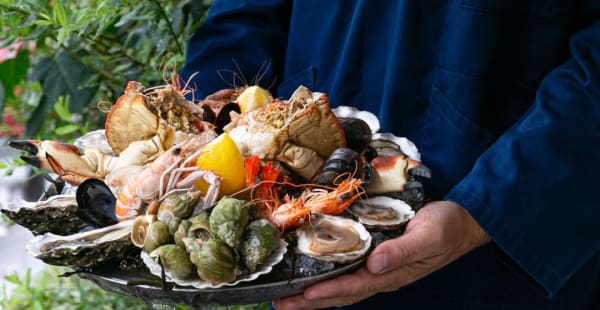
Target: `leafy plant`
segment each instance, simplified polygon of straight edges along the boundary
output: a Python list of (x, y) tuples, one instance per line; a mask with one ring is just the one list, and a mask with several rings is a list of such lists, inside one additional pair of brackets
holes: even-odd
[[(2, 296), (0, 300), (0, 308), (6, 310), (29, 309), (129, 309), (151, 309), (144, 302), (136, 298), (115, 293), (104, 291), (88, 280), (83, 280), (76, 276), (64, 277), (58, 276), (68, 270), (64, 268), (51, 268), (45, 269), (39, 276), (34, 276), (29, 268), (22, 277), (15, 273), (4, 277), (5, 281), (12, 284), (14, 288), (8, 294), (6, 286), (3, 287)], [(222, 306), (206, 306), (207, 309), (222, 310), (265, 310), (269, 308), (268, 302), (256, 305), (247, 305), (226, 307)], [(174, 309), (183, 310), (192, 309), (185, 305), (179, 305)], [(170, 305), (164, 309), (173, 309)]]
[(11, 107), (13, 114), (26, 115), (24, 136), (48, 139), (70, 140), (88, 130), (100, 127), (104, 118), (97, 108), (98, 102), (114, 102), (123, 91), (128, 80), (137, 80), (146, 85), (162, 84), (165, 59), (169, 60), (169, 67), (183, 62), (188, 39), (201, 23), (211, 1), (158, 1), (68, 0), (58, 1), (24, 0), (0, 0), (0, 47), (10, 48), (15, 57), (0, 62), (0, 115)]

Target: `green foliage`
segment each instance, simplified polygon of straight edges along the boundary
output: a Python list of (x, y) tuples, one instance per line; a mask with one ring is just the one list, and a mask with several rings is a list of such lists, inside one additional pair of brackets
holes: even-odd
[[(136, 80), (147, 86), (165, 84), (163, 71), (168, 71), (183, 63), (187, 41), (200, 24), (211, 2), (207, 0), (201, 1), (158, 1), (69, 0), (57, 1), (27, 0), (0, 0), (0, 47), (10, 47), (18, 52), (15, 58), (4, 60), (0, 65), (0, 116), (10, 105), (17, 115), (26, 115), (26, 128), (23, 136), (47, 139), (70, 140), (81, 134), (81, 129), (95, 129), (101, 127), (105, 117), (96, 106), (100, 102), (114, 102), (123, 91), (128, 80)], [(64, 110), (56, 111), (57, 102), (68, 103), (67, 109), (72, 117), (66, 120)]]
[[(4, 286), (0, 302), (0, 309), (10, 310), (25, 309), (126, 309), (151, 309), (141, 300), (136, 298), (102, 290), (90, 281), (81, 279), (77, 276), (59, 277), (59, 275), (70, 270), (63, 268), (56, 268), (52, 267), (45, 270), (37, 276), (32, 275), (31, 270), (27, 270), (22, 277), (15, 273), (4, 277), (5, 281), (15, 286), (9, 294)], [(220, 306), (207, 306), (206, 309), (225, 310), (265, 310), (269, 308), (268, 303), (263, 304), (224, 307)], [(175, 307), (168, 306), (164, 309), (188, 310), (193, 308), (183, 305)]]
[(36, 277), (32, 276), (31, 270), (29, 270), (21, 277), (15, 273), (4, 277), (4, 280), (14, 285), (11, 294), (6, 293), (6, 288), (3, 288), (3, 297), (0, 303), (0, 308), (8, 310), (11, 309), (48, 309), (148, 309), (147, 305), (138, 299), (104, 291), (100, 289), (92, 283), (74, 276), (66, 278), (58, 277), (60, 270), (53, 268), (49, 268)]

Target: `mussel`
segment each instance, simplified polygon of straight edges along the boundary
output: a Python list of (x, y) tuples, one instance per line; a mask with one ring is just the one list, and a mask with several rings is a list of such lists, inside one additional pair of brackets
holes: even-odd
[(372, 138), (371, 130), (368, 124), (364, 120), (356, 118), (338, 118), (341, 126), (344, 131), (346, 139), (346, 143), (347, 147), (354, 150), (359, 153), (361, 153), (366, 150), (370, 143)]
[(97, 227), (104, 227), (118, 223), (115, 210), (116, 199), (109, 187), (102, 181), (98, 179), (90, 178), (81, 183), (77, 189), (76, 194), (76, 199), (78, 208), (75, 214), (88, 224)]
[(240, 106), (235, 102), (227, 102), (227, 103), (218, 101), (206, 100), (201, 105), (204, 111), (203, 116), (203, 120), (213, 124), (216, 126), (215, 131), (219, 134), (223, 133), (223, 127), (231, 121), (230, 114), (233, 111), (237, 113), (241, 113)]
[(335, 185), (341, 181), (343, 176), (351, 176), (362, 179), (366, 184), (371, 180), (372, 172), (370, 165), (364, 162), (360, 155), (355, 150), (348, 148), (338, 148), (330, 155), (323, 165), (320, 172), (314, 182), (321, 185)]

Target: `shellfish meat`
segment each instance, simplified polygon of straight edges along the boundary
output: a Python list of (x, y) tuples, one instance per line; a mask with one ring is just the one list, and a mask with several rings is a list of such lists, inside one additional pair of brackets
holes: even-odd
[(313, 220), (304, 224), (297, 232), (298, 239), (296, 249), (297, 253), (303, 254), (320, 260), (338, 263), (349, 263), (357, 260), (367, 254), (370, 249), (372, 240), (371, 235), (362, 224), (351, 219), (338, 216), (316, 214)]

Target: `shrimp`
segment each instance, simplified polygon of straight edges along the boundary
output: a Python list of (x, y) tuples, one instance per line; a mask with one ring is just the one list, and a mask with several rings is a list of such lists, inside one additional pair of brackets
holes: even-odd
[(199, 170), (194, 164), (203, 149), (204, 144), (201, 138), (194, 137), (174, 146), (162, 154), (122, 188), (118, 195), (115, 208), (115, 212), (119, 221), (132, 218), (145, 212), (154, 213), (151, 206), (156, 206), (158, 202), (169, 195), (191, 189), (195, 181), (202, 178), (211, 185), (207, 191), (205, 198), (200, 200), (196, 208), (205, 208), (213, 204), (216, 199), (221, 178), (210, 171)]
[(261, 214), (275, 225), (282, 231), (287, 229), (301, 227), (307, 219), (309, 219), (311, 214), (323, 214), (336, 215), (342, 212), (364, 193), (362, 186), (362, 180), (349, 177), (350, 178), (344, 179), (333, 191), (326, 188), (317, 188), (303, 193), (300, 197), (291, 199), (286, 195), (285, 203), (270, 207), (265, 208)]

